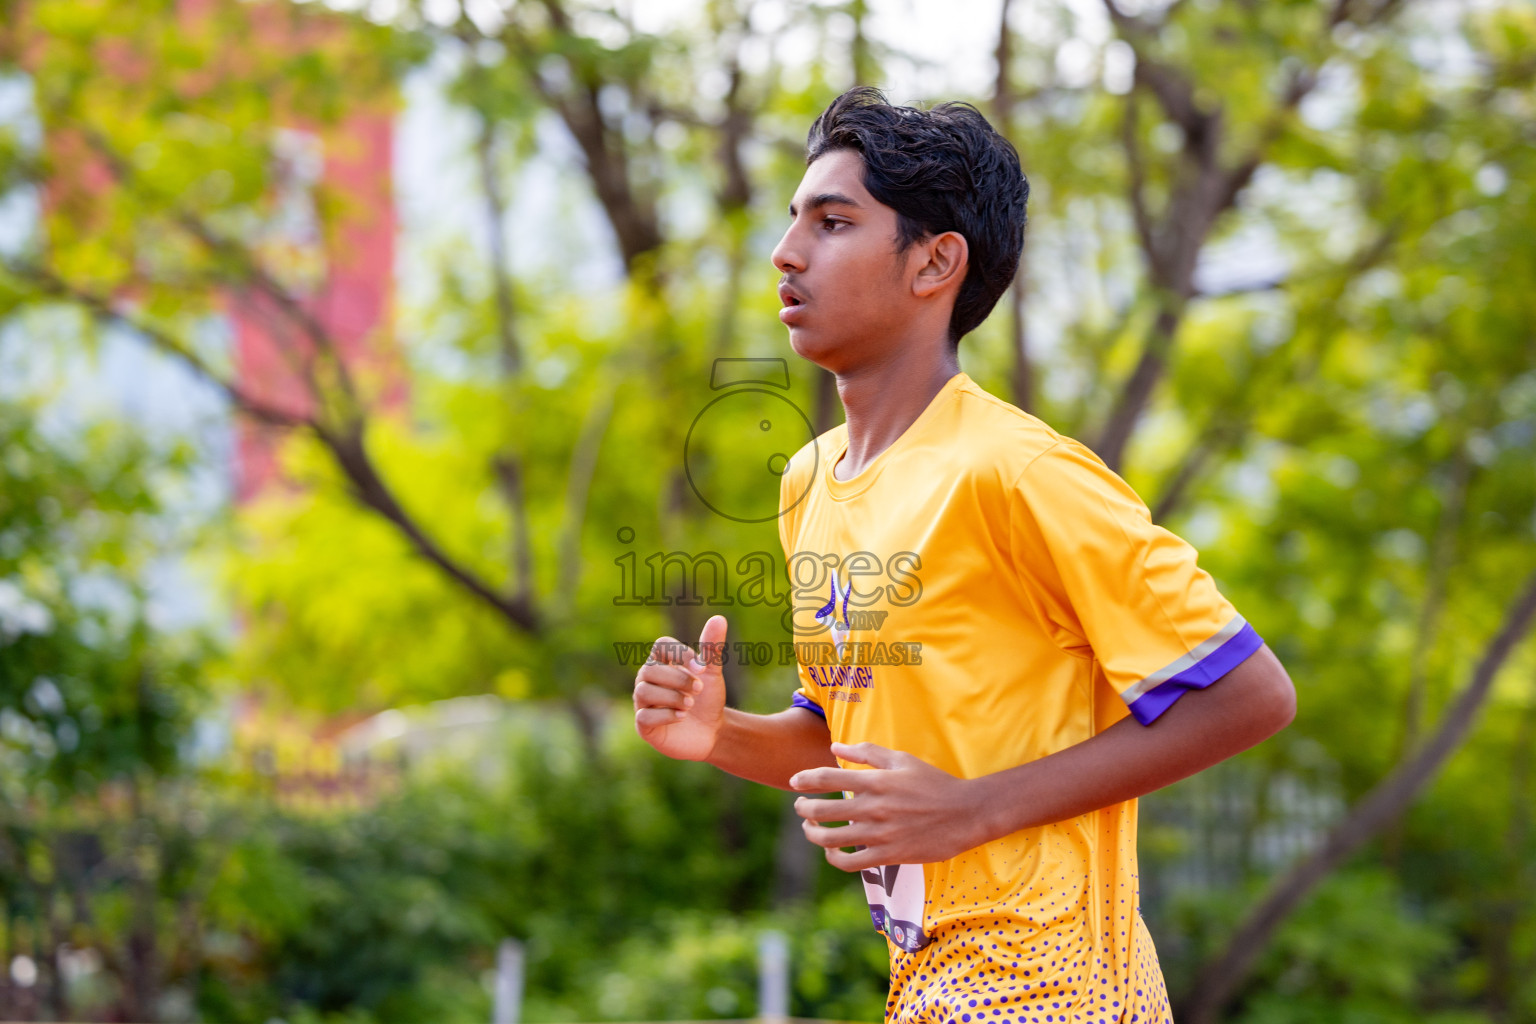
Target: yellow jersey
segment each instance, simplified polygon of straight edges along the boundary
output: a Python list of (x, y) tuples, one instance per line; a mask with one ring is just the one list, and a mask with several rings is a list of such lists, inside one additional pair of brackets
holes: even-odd
[[(792, 456), (781, 482), (780, 534), (790, 574), (793, 627), (800, 684), (792, 702), (825, 717), (834, 742), (870, 742), (910, 753), (956, 776), (970, 779), (1017, 766), (1082, 742), (1130, 714), (1148, 725), (1188, 690), (1209, 685), (1256, 651), (1262, 641), (1218, 591), (1188, 543), (1152, 523), (1144, 502), (1087, 448), (985, 391), (961, 372), (952, 377), (904, 433), (853, 479), (838, 480), (832, 469), (848, 450), (846, 426), (831, 430)], [(1161, 969), (1138, 907), (1135, 800), (1015, 833), (936, 864), (887, 866), (862, 872), (872, 918), (891, 946), (891, 983), (886, 1020), (940, 1024), (1017, 1024), (1168, 1020)]]

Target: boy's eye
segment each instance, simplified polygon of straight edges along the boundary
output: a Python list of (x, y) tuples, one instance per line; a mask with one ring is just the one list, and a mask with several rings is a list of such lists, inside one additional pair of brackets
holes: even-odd
[(828, 230), (834, 227), (845, 225), (849, 222), (847, 222), (831, 218), (825, 218), (822, 223), (824, 228)]

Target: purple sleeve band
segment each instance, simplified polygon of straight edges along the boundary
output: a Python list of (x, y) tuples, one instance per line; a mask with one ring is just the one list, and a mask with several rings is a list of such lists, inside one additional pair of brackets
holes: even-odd
[(1130, 706), (1131, 713), (1142, 726), (1151, 724), (1189, 690), (1204, 689), (1235, 668), (1259, 649), (1263, 642), (1251, 625), (1245, 624), (1241, 630), (1206, 657), (1166, 680), (1136, 699)]
[(826, 714), (823, 708), (808, 698), (800, 692), (796, 692), (793, 696), (791, 706), (805, 709), (811, 711), (825, 719)]

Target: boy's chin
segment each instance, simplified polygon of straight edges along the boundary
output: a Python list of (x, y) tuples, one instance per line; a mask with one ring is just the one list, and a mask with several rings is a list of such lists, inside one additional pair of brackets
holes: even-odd
[(841, 347), (836, 339), (828, 339), (804, 328), (793, 328), (789, 329), (791, 347), (797, 355), (823, 368), (834, 372), (841, 361), (836, 357)]

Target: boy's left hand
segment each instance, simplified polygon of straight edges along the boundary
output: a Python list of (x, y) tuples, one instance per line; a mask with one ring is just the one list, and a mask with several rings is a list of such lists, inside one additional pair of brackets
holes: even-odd
[[(840, 799), (818, 799), (802, 795), (794, 802), (808, 840), (825, 848), (826, 859), (834, 866), (850, 872), (881, 865), (941, 862), (987, 841), (982, 789), (974, 780), (962, 780), (914, 756), (871, 743), (847, 744), (832, 743), (831, 750), (841, 761), (871, 766), (867, 769), (815, 768), (799, 772), (789, 780), (790, 787), (800, 793), (826, 793), (840, 790), (853, 795)], [(848, 825), (828, 828), (821, 822), (848, 821)], [(858, 847), (851, 853), (841, 847)]]
[[(959, 779), (913, 756), (869, 743), (830, 746), (841, 761), (871, 766), (864, 770), (825, 767), (799, 771), (788, 782), (798, 792), (819, 793), (840, 790), (853, 794), (848, 800), (796, 799), (807, 837), (827, 850), (827, 861), (848, 872), (879, 865), (937, 862), (1016, 831), (1068, 819), (1155, 791), (1252, 747), (1288, 724), (1295, 714), (1295, 690), (1287, 674), (1266, 644), (1215, 682), (1184, 695), (1147, 726), (1129, 715), (1084, 741), (1028, 762), (972, 779)], [(823, 821), (852, 821), (841, 828), (824, 827)], [(850, 854), (839, 847), (863, 846)]]

